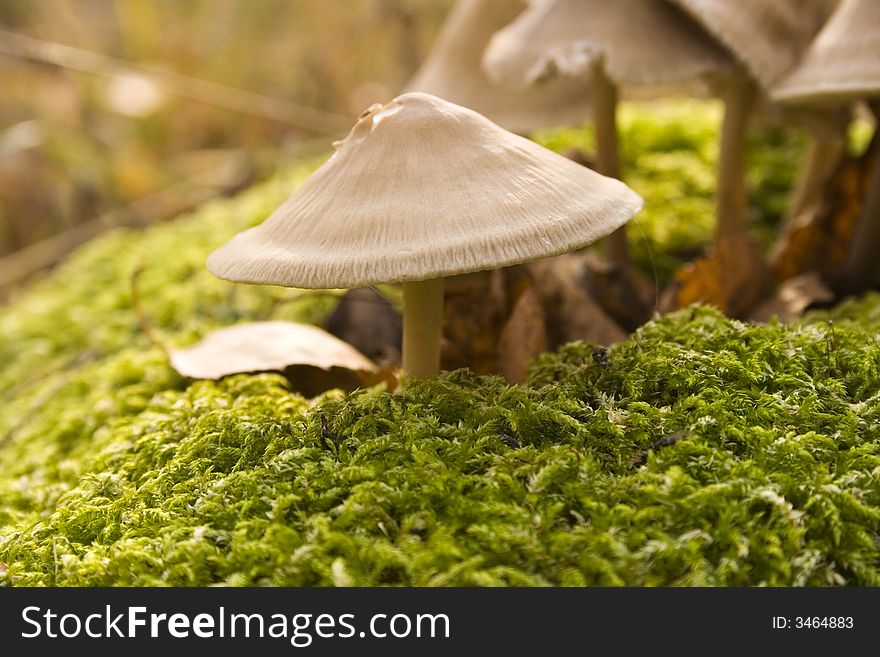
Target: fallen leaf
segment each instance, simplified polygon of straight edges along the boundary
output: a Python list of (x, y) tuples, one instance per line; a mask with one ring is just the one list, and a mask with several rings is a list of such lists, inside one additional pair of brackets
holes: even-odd
[(525, 380), (527, 362), (547, 350), (547, 339), (544, 312), (535, 290), (529, 285), (518, 297), (498, 340), (495, 351), (496, 358), (494, 370), (506, 378), (509, 383), (520, 383)]
[(402, 322), (400, 315), (386, 298), (373, 288), (360, 288), (347, 291), (325, 323), (325, 329), (331, 334), (353, 346), (366, 356), (378, 363), (390, 366), (401, 364)]
[(632, 330), (649, 320), (654, 310), (656, 293), (655, 285), (633, 266), (618, 266), (610, 263), (595, 252), (588, 251), (580, 255), (586, 263), (586, 273), (585, 284), (590, 296), (619, 324), (625, 328)]
[(717, 244), (706, 256), (684, 266), (677, 272), (673, 281), (661, 300), (661, 310), (665, 311), (683, 308), (695, 303), (703, 303), (713, 305), (730, 317), (742, 317), (765, 297), (769, 285), (770, 274), (760, 245), (747, 236), (735, 236)]
[(500, 270), (502, 277), (504, 313), (505, 318), (509, 319), (522, 294), (534, 287), (534, 279), (528, 267), (524, 265), (514, 265)]
[(554, 349), (566, 343), (578, 340), (601, 345), (609, 345), (621, 341), (626, 337), (626, 333), (587, 292), (585, 279), (587, 275), (586, 263), (582, 255), (573, 253), (529, 263), (529, 269), (547, 320), (546, 329), (549, 349)]
[(880, 146), (875, 138), (868, 149), (859, 157), (845, 156), (825, 185), (818, 201), (809, 206), (789, 223), (771, 253), (770, 260), (774, 278), (781, 282), (808, 271), (819, 271), (828, 282), (835, 283), (846, 261), (857, 221), (861, 215), (877, 150)]
[(451, 370), (466, 367), (479, 374), (488, 374), (493, 372), (495, 365), (495, 347), (508, 315), (505, 276), (502, 270), (492, 270), (445, 278), (443, 339), (441, 361), (443, 370)]
[(380, 368), (353, 347), (315, 326), (281, 321), (268, 321), (240, 324), (221, 329), (208, 335), (195, 345), (182, 349), (168, 349), (170, 363), (181, 375), (196, 379), (218, 379), (232, 374), (271, 371), (283, 371), (290, 380), (293, 388), (307, 396), (312, 396), (329, 389), (338, 387), (347, 390), (377, 382)]
[(781, 321), (789, 321), (801, 316), (809, 307), (817, 303), (825, 303), (833, 301), (835, 295), (824, 282), (820, 274), (816, 272), (810, 272), (790, 278), (780, 285), (773, 295), (764, 301), (750, 313), (749, 319), (761, 322), (765, 322), (775, 317)]

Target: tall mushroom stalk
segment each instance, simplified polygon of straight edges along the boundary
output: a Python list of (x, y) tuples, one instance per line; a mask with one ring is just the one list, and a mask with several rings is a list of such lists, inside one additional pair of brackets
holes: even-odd
[[(880, 155), (877, 155), (873, 164), (873, 171), (867, 194), (851, 245), (843, 274), (844, 289), (851, 292), (859, 292), (876, 283), (876, 276), (880, 266), (878, 262), (878, 253), (880, 253)], [(874, 116), (880, 116), (876, 111)]]
[[(835, 12), (812, 43), (799, 66), (774, 90), (774, 98), (783, 103), (845, 107), (861, 99), (877, 100), (880, 94), (880, 4), (874, 0), (842, 0)], [(843, 291), (858, 292), (869, 286), (878, 270), (877, 255), (880, 251), (880, 161), (874, 161), (872, 177), (841, 278)], [(873, 105), (875, 117), (879, 117), (877, 105)]]
[(497, 126), (478, 113), (425, 93), (409, 93), (364, 112), (346, 139), (336, 143), (337, 151), (280, 207), (261, 224), (234, 237), (209, 257), (207, 267), (215, 275), (232, 281), (309, 288), (349, 288), (384, 283), (402, 283), (404, 296), (403, 373), (409, 377), (424, 378), (438, 371), (443, 307), (443, 279), (448, 276), (497, 268), (561, 254), (588, 245), (623, 225), (640, 209), (643, 200), (621, 182), (601, 175)]
[(403, 325), (403, 356), (402, 369), (410, 376), (416, 378), (426, 378), (437, 372), (440, 366), (441, 338), (443, 318), (444, 284), (442, 277), (422, 281), (406, 282), (402, 283), (403, 303), (405, 311)]
[(722, 129), (719, 164), (717, 234), (719, 239), (746, 238), (747, 193), (745, 183), (745, 145), (747, 124), (758, 98), (776, 83), (792, 68), (829, 15), (836, 0), (736, 0), (672, 0), (728, 49), (740, 66), (730, 77), (724, 95), (725, 113)]
[(795, 185), (787, 215), (788, 224), (809, 207), (819, 198), (822, 186), (826, 183), (845, 152), (846, 136), (843, 131), (824, 128), (822, 132), (813, 134), (798, 178)]
[[(676, 87), (697, 81), (729, 67), (729, 57), (708, 36), (681, 12), (663, 0), (546, 0), (534, 3), (512, 23), (494, 35), (484, 55), (483, 66), (493, 79), (514, 88), (546, 84), (551, 79), (576, 78), (590, 88), (597, 146), (598, 170), (605, 175), (620, 178), (621, 174), (616, 118), (619, 87)], [(607, 243), (607, 253), (612, 264), (624, 268), (632, 265), (625, 231), (621, 229), (610, 237)]]
[(747, 76), (733, 74), (727, 83), (724, 99), (724, 111), (720, 139), (720, 155), (718, 163), (717, 192), (716, 243), (730, 242), (745, 236), (747, 229), (748, 197), (746, 179), (746, 152), (747, 130), (751, 109), (755, 100), (755, 86)]
[[(592, 86), (593, 100), (593, 121), (595, 128), (596, 142), (597, 170), (604, 175), (622, 180), (618, 142), (617, 115), (618, 92), (616, 86), (606, 73), (601, 63), (597, 63), (593, 68)], [(622, 227), (607, 237), (605, 241), (609, 263), (613, 266), (623, 267), (632, 263), (626, 229)]]

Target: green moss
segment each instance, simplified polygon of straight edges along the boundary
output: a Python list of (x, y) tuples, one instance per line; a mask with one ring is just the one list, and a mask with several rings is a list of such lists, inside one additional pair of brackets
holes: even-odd
[[(835, 324), (833, 341), (827, 322), (750, 327), (697, 307), (656, 320), (610, 352), (610, 365), (596, 364), (589, 346), (577, 343), (538, 360), (525, 387), (508, 387), (498, 379), (455, 372), (411, 385), (400, 395), (373, 390), (307, 401), (289, 392), (283, 379), (273, 375), (231, 377), (219, 383), (178, 383), (154, 352), (89, 365), (68, 381), (74, 399), (54, 399), (42, 414), (57, 421), (31, 420), (31, 438), (6, 447), (26, 460), (29, 447), (48, 441), (66, 445), (53, 466), (5, 462), (4, 498), (18, 512), (8, 516), (0, 557), (21, 584), (414, 584), (418, 585), (565, 584), (782, 585), (879, 584), (880, 492), (880, 352), (875, 335), (844, 319)], [(86, 380), (105, 383), (87, 392)]]
[[(233, 200), (210, 203), (196, 213), (146, 231), (116, 231), (80, 249), (47, 278), (35, 284), (0, 313), (0, 477), (0, 529), (32, 512), (52, 505), (63, 490), (77, 480), (96, 445), (94, 433), (119, 417), (140, 413), (154, 394), (170, 387), (186, 385), (164, 363), (142, 333), (131, 305), (130, 281), (133, 271), (143, 264), (141, 291), (143, 311), (156, 323), (163, 338), (173, 345), (191, 343), (213, 327), (265, 317), (317, 322), (332, 305), (334, 296), (265, 286), (233, 286), (210, 275), (203, 265), (208, 253), (244, 228), (260, 221), (289, 193), (290, 186), (303, 179), (314, 165), (309, 164)], [(91, 408), (87, 417), (80, 412), (84, 405)]]
[[(873, 295), (791, 325), (748, 326), (698, 307), (656, 319), (610, 351), (608, 364), (597, 363), (590, 345), (573, 344), (537, 359), (523, 387), (459, 371), (412, 384), (396, 395), (375, 389), (304, 400), (278, 375), (234, 376), (219, 382), (187, 382), (174, 373), (137, 327), (128, 290), (131, 270), (144, 263), (143, 305), (169, 343), (184, 345), (215, 326), (268, 317), (315, 321), (332, 306), (332, 297), (275, 288), (229, 285), (203, 271), (206, 253), (246, 226), (261, 220), (287, 193), (280, 181), (145, 232), (117, 232), (93, 242), (0, 313), (0, 561), (9, 566), (4, 582), (37, 585), (330, 584), (509, 585), (878, 585), (880, 580), (880, 298)], [(662, 137), (640, 128), (635, 132), (656, 148), (639, 159), (652, 166), (637, 175), (662, 183), (660, 168), (680, 173), (697, 160), (663, 160), (696, 129), (681, 117), (682, 127)], [(709, 184), (708, 170), (694, 165), (692, 189)], [(708, 150), (709, 130), (693, 142)]]

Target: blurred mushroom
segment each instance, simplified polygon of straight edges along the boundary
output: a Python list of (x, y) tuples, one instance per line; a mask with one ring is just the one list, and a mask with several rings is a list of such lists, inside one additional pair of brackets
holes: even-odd
[(577, 81), (567, 80), (553, 81), (540, 90), (512, 90), (493, 83), (480, 67), (482, 52), (494, 32), (514, 19), (527, 5), (527, 0), (458, 0), (445, 22), (428, 56), (405, 90), (426, 92), (475, 110), (506, 129), (519, 134), (525, 134), (541, 127), (578, 124), (586, 119), (589, 109), (588, 89)]
[[(739, 71), (731, 75), (724, 92), (725, 114), (722, 127), (717, 195), (716, 241), (745, 239), (747, 226), (747, 199), (745, 155), (746, 131), (750, 115), (760, 92), (770, 90), (797, 62), (813, 37), (830, 14), (837, 0), (691, 0), (671, 0), (689, 14), (732, 53), (741, 65)], [(825, 149), (819, 148), (817, 152), (821, 155)]]
[(410, 93), (366, 110), (332, 156), (280, 207), (263, 223), (238, 235), (208, 257), (207, 268), (217, 276), (233, 281), (310, 288), (362, 287), (378, 283), (403, 283), (403, 373), (419, 379), (438, 371), (443, 303), (443, 277), (500, 267), (567, 252), (598, 240), (630, 219), (641, 207), (642, 199), (621, 182), (601, 176), (523, 138), (508, 132), (477, 113), (428, 94)]
[[(772, 97), (781, 102), (838, 106), (850, 105), (861, 99), (876, 99), (880, 93), (880, 3), (875, 0), (842, 0), (838, 8), (812, 43), (799, 66), (777, 86)], [(877, 254), (880, 249), (880, 162), (875, 161), (872, 180), (856, 230), (843, 274), (844, 286), (848, 291), (857, 291), (867, 286), (877, 269)]]
[[(601, 174), (621, 178), (616, 123), (618, 86), (667, 87), (691, 82), (729, 67), (729, 59), (725, 52), (684, 14), (663, 0), (547, 0), (534, 3), (512, 23), (494, 35), (484, 54), (483, 65), (491, 78), (514, 88), (538, 84), (557, 78), (589, 78), (597, 146), (597, 169)], [(607, 241), (609, 261), (619, 267), (631, 264), (625, 229), (620, 229)]]

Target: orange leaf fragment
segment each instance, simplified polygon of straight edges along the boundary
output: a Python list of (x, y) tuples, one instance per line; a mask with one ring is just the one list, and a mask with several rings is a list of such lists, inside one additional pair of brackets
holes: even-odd
[(664, 303), (665, 309), (683, 308), (695, 303), (711, 304), (729, 316), (740, 318), (764, 298), (769, 284), (769, 272), (760, 245), (746, 236), (734, 236), (720, 243), (705, 257), (683, 266), (676, 275), (673, 286)]
[(771, 261), (776, 281), (782, 281), (808, 271), (818, 271), (829, 281), (834, 282), (844, 267), (856, 226), (861, 215), (872, 171), (872, 163), (876, 161), (877, 139), (860, 157), (845, 157), (825, 185), (819, 200), (797, 215), (788, 226), (773, 250)]

